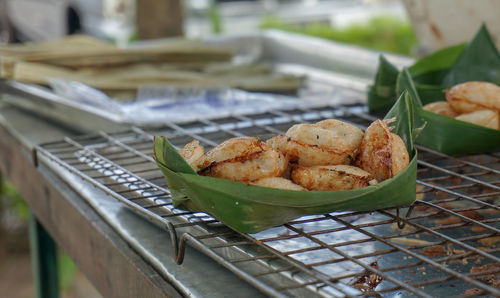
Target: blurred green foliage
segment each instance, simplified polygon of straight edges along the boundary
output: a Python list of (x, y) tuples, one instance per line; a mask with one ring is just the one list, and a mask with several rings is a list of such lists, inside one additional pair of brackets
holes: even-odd
[(2, 204), (13, 209), (18, 217), (23, 220), (27, 222), (29, 215), (29, 210), (27, 205), (20, 195), (11, 183), (3, 179), (0, 172), (0, 204)]
[(59, 251), (57, 263), (59, 276), (59, 288), (63, 291), (68, 291), (72, 287), (74, 280), (75, 274), (77, 270), (77, 267), (71, 259), (66, 253)]
[[(29, 217), (29, 207), (11, 183), (3, 179), (1, 172), (0, 175), (0, 210), (7, 208), (11, 208), (20, 219), (26, 222)], [(75, 273), (77, 269), (76, 265), (73, 262), (68, 255), (63, 252), (59, 251), (58, 256), (59, 284), (61, 290), (66, 291), (70, 289), (73, 284)], [(1, 211), (0, 216), (2, 216)]]
[(324, 23), (292, 24), (272, 16), (267, 16), (262, 19), (260, 26), (263, 29), (277, 29), (295, 33), (303, 34), (351, 44), (378, 50), (408, 55), (412, 55), (412, 48), (417, 45), (417, 39), (411, 26), (408, 22), (391, 16), (376, 16), (363, 23), (356, 23), (344, 28), (336, 28)]
[(209, 17), (212, 29), (212, 33), (217, 34), (223, 33), (222, 32), (222, 25), (220, 13), (218, 5), (215, 0), (213, 1), (210, 7), (209, 12)]

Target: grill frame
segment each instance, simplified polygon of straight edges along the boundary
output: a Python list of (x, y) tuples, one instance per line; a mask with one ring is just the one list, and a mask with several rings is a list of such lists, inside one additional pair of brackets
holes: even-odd
[[(471, 195), (463, 192), (479, 186), (491, 191), (490, 196), (500, 194), (500, 186), (495, 184), (494, 176), (500, 173), (500, 165), (495, 169), (491, 163), (475, 162), (476, 157), (490, 157), (500, 162), (500, 156), (494, 153), (460, 159), (419, 147), (419, 165), (418, 194), (424, 196), (432, 190), (439, 195), (430, 202), (419, 200), (411, 208), (403, 208), (404, 216), (400, 216), (400, 209), (390, 208), (374, 212), (386, 220), (358, 224), (354, 221), (375, 217), (368, 212), (347, 212), (317, 216), (306, 220), (298, 219), (283, 226), (290, 233), (262, 239), (235, 232), (219, 224), (212, 218), (200, 214), (169, 209), (179, 215), (166, 214), (164, 218), (158, 213), (169, 210), (168, 199), (157, 200), (159, 194), (148, 191), (141, 197), (131, 196), (140, 189), (118, 189), (125, 183), (117, 181), (117, 174), (124, 178), (134, 178), (129, 182), (145, 191), (155, 188), (167, 195), (168, 189), (153, 182), (163, 178), (161, 174), (153, 179), (139, 179), (140, 175), (150, 172), (149, 168), (130, 171), (126, 169), (146, 163), (155, 164), (150, 155), (143, 152), (148, 146), (137, 141), (152, 141), (152, 134), (139, 128), (133, 128), (124, 132), (110, 134), (104, 132), (43, 144), (36, 147), (37, 152), (67, 169), (130, 207), (135, 211), (168, 230), (174, 246), (178, 263), (182, 262), (186, 241), (265, 293), (272, 296), (306, 295), (328, 296), (375, 295), (405, 290), (413, 294), (425, 297), (432, 296), (424, 287), (460, 279), (485, 293), (499, 295), (500, 291), (474, 278), (489, 273), (473, 272), (458, 272), (440, 263), (467, 257), (477, 256), (499, 263), (499, 249), (482, 250), (467, 243), (497, 236), (500, 217), (476, 219), (471, 216), (480, 211), (500, 209), (498, 203), (485, 201), (488, 195), (473, 190)], [(184, 139), (196, 138), (206, 145), (214, 145), (228, 136), (242, 136), (246, 130), (258, 129), (272, 134), (282, 132), (284, 126), (327, 118), (356, 118), (358, 127), (375, 119), (358, 106), (347, 106), (335, 107), (326, 105), (321, 107), (277, 111), (252, 115), (236, 115), (219, 119), (199, 119), (199, 128), (189, 123), (178, 124), (170, 123), (164, 128), (157, 128), (179, 143)], [(335, 277), (316, 270), (323, 265), (298, 260), (289, 256), (324, 249), (343, 257), (322, 262), (328, 265), (351, 262), (363, 270)], [(345, 285), (345, 279), (355, 278), (366, 273), (382, 277), (393, 286), (365, 292), (356, 292), (352, 287)], [(417, 282), (401, 280), (388, 273), (414, 268), (436, 269), (449, 275)], [(395, 269), (385, 267), (380, 269), (371, 266), (374, 257), (380, 260), (395, 252), (402, 253), (417, 260), (417, 265), (405, 264)], [(268, 243), (291, 240), (296, 238), (310, 240), (321, 247), (311, 246), (284, 254)], [(360, 244), (365, 245), (373, 241), (384, 245), (385, 251), (374, 251), (363, 256), (352, 256), (340, 248)], [(485, 236), (470, 236), (457, 239), (445, 234), (448, 229), (466, 227), (470, 225), (491, 232)], [(319, 239), (320, 235), (341, 233), (345, 231), (362, 234), (368, 238), (330, 244)], [(450, 243), (459, 253), (436, 257), (427, 256), (420, 252), (428, 247)], [(409, 245), (393, 242), (397, 238), (425, 235), (437, 236), (440, 241), (418, 245)], [(441, 226), (426, 226), (426, 218), (445, 214), (455, 221)], [(368, 229), (395, 223), (398, 228), (393, 235), (378, 236)], [(302, 229), (312, 222), (341, 223), (341, 226), (307, 232)], [(444, 204), (463, 201), (478, 205), (472, 207), (450, 208)], [(433, 213), (421, 214), (413, 209), (432, 209)], [(491, 274), (499, 276), (500, 269), (496, 263)], [(111, 148), (116, 151), (106, 153), (109, 159), (100, 150)], [(424, 177), (433, 173), (447, 174), (447, 176)], [(469, 168), (481, 171), (468, 173), (461, 171)], [(454, 185), (442, 184), (453, 179), (457, 181)], [(130, 157), (119, 155), (124, 153), (133, 153)], [(115, 177), (108, 182), (100, 182), (111, 177)], [(405, 225), (417, 230), (405, 230)], [(75, 157), (77, 152), (84, 161)], [(226, 122), (225, 118), (234, 120)]]

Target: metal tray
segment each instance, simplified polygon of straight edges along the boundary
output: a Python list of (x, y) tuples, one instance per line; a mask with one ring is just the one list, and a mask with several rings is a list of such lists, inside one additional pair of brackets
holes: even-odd
[[(365, 101), (366, 84), (371, 81), (376, 70), (379, 53), (353, 46), (330, 42), (314, 38), (275, 31), (266, 31), (258, 34), (225, 36), (210, 38), (204, 41), (209, 44), (215, 44), (233, 49), (236, 53), (235, 60), (266, 61), (272, 64), (276, 72), (303, 75), (307, 77), (298, 95), (306, 102), (319, 101), (335, 104), (355, 99), (359, 102)], [(115, 131), (127, 126), (138, 125), (121, 116), (101, 109), (84, 106), (54, 94), (51, 90), (45, 87), (4, 80), (0, 80), (0, 89), (1, 99), (8, 103), (37, 114), (62, 123), (78, 131), (91, 132), (104, 129), (108, 131)], [(409, 65), (413, 60), (402, 56), (388, 55), (389, 59), (398, 66)], [(147, 47), (153, 42), (143, 42), (132, 46), (136, 47)], [(339, 88), (343, 93), (337, 92)]]
[(175, 247), (175, 259), (182, 263), (186, 243), (197, 248), (269, 296), (315, 297), (350, 296), (419, 296), (426, 297), (459, 296), (468, 294), (500, 296), (498, 285), (500, 270), (500, 152), (455, 158), (424, 148), (419, 148), (417, 200), (412, 207), (400, 209), (392, 208), (370, 212), (345, 212), (303, 217), (281, 226), (252, 235), (236, 233), (205, 213), (188, 212), (174, 208), (164, 179), (151, 157), (153, 135), (166, 135), (174, 145), (181, 146), (195, 138), (209, 148), (231, 137), (247, 135), (256, 136), (280, 133), (295, 123), (314, 122), (327, 118), (337, 118), (364, 128), (374, 119), (365, 113), (364, 106), (334, 106), (326, 104), (322, 107), (272, 111), (259, 114), (234, 116), (179, 124), (171, 123), (161, 128), (149, 129), (134, 128), (118, 133), (101, 132), (37, 146), (38, 154), (76, 174), (153, 222), (169, 230)]

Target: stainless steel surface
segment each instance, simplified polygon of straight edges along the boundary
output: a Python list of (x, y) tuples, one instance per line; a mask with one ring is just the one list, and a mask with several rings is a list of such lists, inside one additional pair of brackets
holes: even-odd
[(79, 131), (93, 131), (101, 129), (112, 130), (123, 129), (123, 125), (124, 119), (118, 115), (106, 112), (101, 109), (85, 106), (61, 97), (53, 93), (48, 88), (0, 79), (0, 100), (6, 103), (45, 117), (53, 121), (60, 122), (73, 129)]
[[(86, 199), (89, 204), (137, 253), (184, 296), (189, 297), (259, 297), (264, 296), (255, 289), (247, 287), (243, 281), (238, 281), (226, 270), (192, 248), (187, 248), (187, 252), (190, 256), (182, 266), (178, 266), (172, 257), (174, 253), (171, 239), (165, 236), (165, 229), (158, 228), (145, 221), (120, 203), (106, 195), (103, 191), (88, 184), (77, 175), (73, 174), (57, 164), (43, 161), (43, 157), (39, 162), (44, 164), (57, 175), (63, 176), (65, 181), (82, 197)], [(200, 266), (204, 268), (203, 273), (196, 269)], [(208, 277), (217, 276), (217, 279)]]
[[(43, 156), (39, 156), (38, 167), (35, 167), (32, 157), (32, 149), (41, 142), (57, 141), (66, 136), (75, 136), (74, 132), (51, 123), (11, 106), (0, 105), (0, 170), (5, 178), (14, 184), (37, 217), (41, 221), (57, 242), (58, 246), (70, 256), (80, 269), (105, 297), (155, 297), (149, 289), (168, 284), (187, 297), (263, 297), (260, 292), (194, 248), (188, 247), (186, 251), (189, 257), (182, 266), (177, 266), (171, 256), (173, 252), (171, 240), (165, 236), (165, 230), (156, 227), (135, 214), (128, 208), (105, 193), (55, 163), (46, 161)], [(170, 293), (157, 290), (158, 294), (162, 297)], [(198, 266), (202, 266), (204, 271), (197, 270)]]
[[(38, 146), (39, 155), (72, 172), (127, 205), (153, 222), (169, 230), (173, 242), (179, 244), (174, 251), (178, 261), (182, 261), (186, 241), (265, 293), (272, 296), (340, 296), (363, 295), (401, 296), (459, 296), (474, 291), (478, 294), (500, 295), (498, 280), (500, 276), (499, 236), (500, 224), (500, 179), (500, 152), (455, 158), (419, 147), (417, 200), (411, 208), (398, 209), (392, 208), (371, 212), (345, 212), (303, 217), (284, 225), (251, 235), (236, 233), (207, 214), (186, 212), (173, 207), (164, 179), (151, 157), (153, 135), (164, 135), (174, 144), (180, 147), (195, 138), (208, 148), (228, 138), (241, 135), (266, 136), (282, 132), (295, 123), (316, 121), (327, 118), (341, 119), (365, 128), (373, 118), (364, 113), (364, 108), (359, 106), (336, 106), (326, 105), (322, 107), (275, 111), (261, 114), (238, 116), (176, 124), (146, 131), (136, 128), (119, 133), (101, 133), (63, 140)], [(361, 280), (375, 282), (373, 289)]]
[[(359, 103), (365, 100), (364, 94), (368, 83), (372, 80), (377, 68), (379, 52), (371, 51), (353, 46), (335, 43), (315, 38), (274, 31), (269, 31), (258, 34), (252, 34), (240, 36), (229, 36), (215, 37), (205, 41), (208, 43), (219, 45), (234, 49), (237, 54), (235, 60), (236, 64), (242, 61), (269, 61), (279, 73), (291, 73), (307, 76), (304, 85), (299, 91), (299, 96), (307, 102), (345, 103), (346, 96), (337, 91), (339, 86), (344, 93), (356, 93), (356, 99)], [(58, 96), (46, 88), (15, 82), (0, 80), (0, 98), (11, 104), (62, 123), (80, 131), (91, 132), (102, 129), (108, 130), (137, 124), (119, 115), (104, 110), (83, 105)], [(389, 60), (399, 66), (408, 65), (413, 61), (409, 58), (393, 55), (387, 55)], [(135, 46), (147, 46), (151, 43), (142, 43)]]

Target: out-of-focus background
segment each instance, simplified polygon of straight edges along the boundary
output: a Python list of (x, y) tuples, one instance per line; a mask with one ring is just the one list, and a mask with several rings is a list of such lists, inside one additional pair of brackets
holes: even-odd
[[(402, 2), (393, 0), (264, 0), (257, 1), (229, 0), (184, 0), (179, 7), (168, 7), (168, 1), (105, 0), (2, 0), (0, 17), (1, 41), (39, 41), (61, 37), (67, 34), (84, 33), (121, 44), (141, 38), (154, 38), (182, 34), (189, 38), (200, 38), (215, 34), (234, 34), (251, 32), (263, 29), (276, 29), (361, 45), (366, 47), (409, 55), (417, 44), (417, 39), (411, 27)], [(151, 13), (150, 7), (155, 7), (157, 11), (172, 11), (174, 15), (181, 13), (177, 18), (182, 27), (167, 23), (149, 25), (146, 21), (142, 22), (142, 15)], [(165, 30), (150, 27), (164, 26)]]
[(408, 55), (418, 54), (419, 47), (429, 52), (442, 47), (466, 41), (472, 36), (482, 22), (486, 22), (492, 32), (497, 34), (500, 21), (497, 17), (498, 0), (467, 1), (443, 0), (438, 1), (420, 0), (220, 0), (182, 0), (178, 1), (128, 0), (1, 0), (0, 5), (0, 41), (38, 41), (57, 38), (68, 34), (83, 33), (121, 44), (138, 39), (183, 35), (189, 38), (200, 38), (214, 34), (234, 34), (251, 32), (263, 29), (276, 29), (359, 45), (370, 48)]
[[(400, 1), (392, 0), (185, 0), (0, 0), (0, 43), (38, 42), (60, 38), (70, 34), (85, 34), (123, 46), (137, 40), (182, 36), (195, 39), (200, 39), (216, 34), (238, 34), (270, 29), (274, 29), (357, 45), (371, 49), (409, 56), (420, 56), (446, 46), (469, 40), (482, 22), (486, 21), (494, 34), (500, 35), (499, 1), (492, 0), (474, 1), (443, 0), (439, 1), (411, 0)], [(0, 292), (2, 297), (29, 297), (33, 295), (27, 223), (28, 207), (10, 184), (0, 178)], [(61, 297), (101, 297), (62, 250), (59, 256)]]

